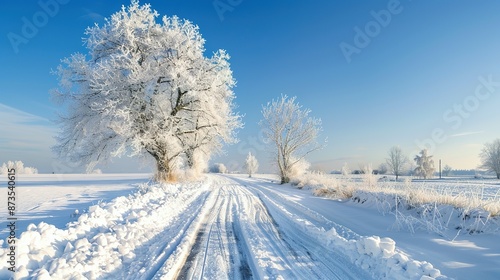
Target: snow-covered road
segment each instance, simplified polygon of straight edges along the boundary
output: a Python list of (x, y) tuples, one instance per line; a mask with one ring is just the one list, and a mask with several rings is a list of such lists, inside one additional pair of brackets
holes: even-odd
[[(416, 262), (395, 251), (394, 241), (385, 239), (371, 239), (360, 236), (349, 229), (337, 224), (298, 202), (289, 199), (272, 189), (267, 181), (228, 176), (210, 176), (206, 186), (209, 193), (203, 198), (204, 204), (193, 203), (197, 208), (182, 213), (177, 221), (186, 221), (175, 240), (165, 243), (166, 238), (158, 238), (158, 242), (149, 246), (160, 250), (138, 255), (133, 263), (138, 269), (121, 270), (119, 275), (109, 273), (108, 278), (149, 279), (330, 279), (412, 278), (419, 279), (423, 274), (439, 276), (439, 272), (427, 263)], [(147, 263), (153, 263), (149, 270), (145, 269)], [(148, 260), (140, 260), (141, 256)]]
[[(129, 269), (120, 271), (116, 274), (109, 274), (107, 278), (150, 279), (273, 279), (370, 279), (369, 274), (353, 264), (347, 257), (332, 250), (325, 250), (320, 241), (297, 230), (293, 221), (297, 216), (298, 211), (290, 208), (291, 212), (285, 213), (275, 206), (278, 202), (271, 199), (255, 186), (229, 178), (217, 177), (211, 179), (208, 196), (203, 199), (204, 203), (195, 203), (177, 219), (179, 225), (171, 224), (167, 227), (174, 232), (184, 233), (176, 236), (179, 241), (162, 238), (154, 238), (158, 241), (150, 243), (148, 248), (159, 248), (136, 256)], [(173, 236), (173, 233), (166, 233), (164, 237)], [(307, 219), (306, 215), (311, 213), (304, 213), (303, 221)], [(146, 269), (148, 263), (153, 264)]]
[(267, 277), (289, 279), (370, 279), (367, 274), (354, 266), (347, 258), (333, 251), (324, 250), (317, 240), (296, 231), (293, 221), (286, 220), (296, 218), (286, 214), (272, 204), (277, 202), (267, 199), (268, 204), (262, 200), (263, 193), (251, 186), (240, 184), (227, 178), (227, 182), (217, 182), (217, 186), (212, 195), (216, 197), (214, 205), (209, 212), (201, 227), (192, 250), (180, 274), (180, 279), (247, 279), (253, 276), (260, 279)]
[[(208, 175), (203, 182), (161, 186), (151, 184), (142, 186), (141, 191), (127, 197), (119, 197), (110, 202), (93, 206), (75, 222), (63, 230), (47, 224), (32, 225), (21, 236), (17, 245), (17, 279), (244, 279), (420, 279), (445, 278), (429, 263), (414, 260), (396, 248), (393, 240), (376, 236), (362, 236), (322, 215), (301, 203), (300, 198), (281, 194), (275, 185), (266, 180), (253, 179), (240, 176)], [(0, 278), (13, 276), (6, 266), (8, 250), (3, 245), (0, 251)]]

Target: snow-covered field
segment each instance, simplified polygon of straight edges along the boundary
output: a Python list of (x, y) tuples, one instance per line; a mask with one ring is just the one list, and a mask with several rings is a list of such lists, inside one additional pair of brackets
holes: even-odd
[[(18, 239), (16, 243), (16, 275), (9, 271), (6, 220), (1, 219), (0, 279), (129, 279), (388, 279), (445, 279), (449, 277), (457, 279), (498, 279), (500, 272), (500, 245), (498, 232), (475, 234), (459, 234), (451, 239), (439, 234), (417, 229), (412, 232), (403, 227), (398, 227), (394, 216), (377, 208), (378, 204), (347, 200), (333, 200), (315, 196), (308, 189), (276, 184), (270, 175), (252, 178), (242, 175), (206, 175), (202, 181), (170, 185), (156, 185), (148, 181), (149, 176), (140, 174), (122, 175), (31, 175), (18, 180), (17, 195)], [(7, 209), (5, 201), (0, 207), (1, 217), (6, 217)]]

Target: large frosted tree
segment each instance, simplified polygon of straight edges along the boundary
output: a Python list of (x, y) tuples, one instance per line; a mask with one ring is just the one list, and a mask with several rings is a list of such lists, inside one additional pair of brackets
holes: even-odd
[(190, 22), (176, 17), (161, 17), (148, 5), (141, 5), (135, 0), (129, 6), (112, 15), (103, 26), (96, 25), (86, 30), (84, 42), (88, 51), (87, 55), (76, 53), (65, 59), (57, 70), (60, 80), (60, 85), (53, 95), (63, 103), (68, 105), (67, 114), (61, 117), (62, 132), (54, 149), (61, 157), (86, 164), (89, 170), (97, 163), (119, 155), (149, 155), (155, 160), (157, 169), (156, 179), (160, 181), (172, 180), (175, 171), (181, 164), (194, 165), (195, 154), (200, 153), (197, 159), (208, 160), (212, 152), (218, 150), (223, 142), (235, 141), (234, 130), (241, 126), (240, 117), (233, 112), (234, 87), (235, 83), (229, 64), (229, 55), (223, 50), (216, 51), (210, 58), (204, 55), (204, 41), (197, 26)]
[(309, 116), (310, 110), (304, 109), (295, 101), (295, 97), (289, 98), (285, 95), (280, 98), (269, 102), (262, 110), (263, 118), (260, 123), (264, 130), (265, 137), (268, 139), (272, 146), (274, 164), (278, 167), (281, 183), (288, 183), (292, 174), (297, 173), (297, 168), (303, 164), (305, 156), (322, 147), (316, 140), (321, 127), (321, 120)]

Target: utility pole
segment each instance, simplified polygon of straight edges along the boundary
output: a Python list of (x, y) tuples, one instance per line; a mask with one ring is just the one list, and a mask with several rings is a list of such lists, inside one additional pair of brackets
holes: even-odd
[(439, 179), (443, 178), (441, 176), (442, 173), (441, 168), (441, 158), (439, 161)]

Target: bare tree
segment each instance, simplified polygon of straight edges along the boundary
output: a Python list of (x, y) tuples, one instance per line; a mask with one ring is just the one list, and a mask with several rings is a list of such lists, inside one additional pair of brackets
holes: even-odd
[(500, 139), (497, 139), (493, 141), (493, 142), (485, 144), (480, 155), (482, 163), (481, 167), (487, 169), (487, 170), (495, 173), (498, 180), (499, 178), (500, 180)]
[[(67, 114), (61, 117), (62, 131), (54, 150), (62, 159), (87, 165), (87, 170), (92, 170), (95, 164), (115, 156), (127, 155), (147, 155), (155, 159), (157, 169), (156, 180), (161, 181), (173, 180), (175, 171), (186, 160), (190, 166), (195, 165), (195, 158), (208, 161), (210, 152), (217, 150), (222, 142), (233, 142), (234, 130), (241, 126), (240, 117), (233, 113), (234, 81), (229, 64), (229, 55), (223, 50), (216, 51), (210, 58), (204, 55), (204, 41), (197, 26), (188, 21), (173, 17), (164, 17), (157, 23), (158, 13), (147, 4), (140, 6), (137, 0), (132, 0), (131, 4), (113, 15), (101, 26), (96, 25), (87, 29), (85, 41), (89, 54), (75, 54), (63, 60), (56, 73), (60, 79), (60, 87), (54, 93), (55, 98), (68, 106)], [(207, 155), (201, 157), (196, 156), (198, 149)]]
[(273, 160), (278, 168), (282, 184), (290, 182), (290, 176), (294, 171), (294, 166), (300, 162), (310, 153), (323, 147), (315, 141), (321, 128), (321, 120), (309, 116), (311, 110), (302, 108), (299, 104), (295, 102), (295, 97), (289, 98), (285, 95), (278, 99), (268, 103), (262, 110), (263, 118), (260, 123), (264, 129), (265, 137), (270, 140), (273, 147)]
[(384, 175), (385, 174), (388, 172), (388, 168), (386, 163), (381, 163), (378, 168), (378, 174)]
[(388, 154), (389, 158), (386, 158), (386, 163), (390, 172), (396, 176), (396, 180), (397, 182), (399, 176), (404, 174), (405, 168), (408, 162), (408, 158), (404, 155), (400, 147), (396, 146), (394, 146), (389, 150)]
[(249, 175), (249, 177), (252, 177), (252, 174), (256, 173), (259, 165), (257, 159), (249, 152), (246, 158), (245, 162), (245, 166), (247, 171)]
[(452, 167), (448, 165), (445, 165), (442, 171), (443, 176), (450, 176), (452, 169)]
[(427, 149), (425, 149), (420, 152), (420, 155), (416, 155), (414, 159), (417, 165), (415, 169), (415, 171), (416, 175), (425, 179), (431, 178), (434, 174), (435, 170), (434, 166), (434, 162), (431, 155), (428, 155), (428, 153)]

